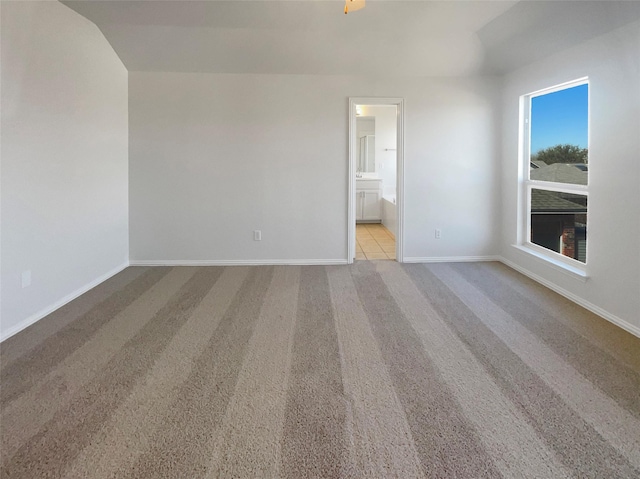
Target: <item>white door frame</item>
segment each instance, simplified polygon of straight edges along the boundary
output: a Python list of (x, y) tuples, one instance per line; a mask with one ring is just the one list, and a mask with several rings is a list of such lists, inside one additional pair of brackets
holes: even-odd
[(349, 157), (348, 180), (348, 221), (347, 230), (348, 256), (346, 261), (350, 264), (354, 262), (356, 245), (355, 222), (355, 199), (356, 177), (356, 146), (355, 142), (356, 126), (356, 105), (369, 105), (373, 106), (386, 105), (395, 105), (397, 109), (397, 169), (396, 202), (397, 223), (396, 240), (396, 262), (404, 262), (403, 249), (404, 209), (404, 98), (349, 97)]

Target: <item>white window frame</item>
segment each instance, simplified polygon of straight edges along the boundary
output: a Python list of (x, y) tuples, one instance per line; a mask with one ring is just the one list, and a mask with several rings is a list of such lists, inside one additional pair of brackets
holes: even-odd
[(521, 204), (520, 217), (518, 224), (518, 248), (549, 264), (562, 271), (567, 272), (581, 279), (586, 279), (589, 256), (589, 227), (587, 227), (586, 253), (585, 264), (579, 261), (531, 242), (531, 190), (535, 189), (574, 194), (587, 197), (587, 218), (589, 206), (589, 187), (591, 172), (589, 154), (589, 171), (587, 179), (587, 185), (582, 185), (534, 180), (530, 180), (531, 140), (530, 115), (532, 99), (541, 96), (581, 85), (588, 85), (588, 149), (590, 134), (590, 103), (591, 89), (588, 78), (585, 77), (526, 94), (520, 97), (520, 153), (519, 184)]

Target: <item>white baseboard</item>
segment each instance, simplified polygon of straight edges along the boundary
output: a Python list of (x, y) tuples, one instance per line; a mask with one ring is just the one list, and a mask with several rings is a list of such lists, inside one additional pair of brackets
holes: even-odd
[(14, 335), (48, 315), (68, 303), (120, 272), (129, 266), (128, 261), (122, 264), (81, 287), (52, 304), (33, 314), (4, 332), (0, 338), (0, 342), (4, 341)]
[(292, 259), (278, 260), (274, 259), (260, 260), (257, 259), (253, 260), (130, 260), (130, 266), (248, 266), (271, 265), (334, 265), (347, 264), (347, 259)]
[(404, 257), (403, 262), (406, 263), (425, 263), (454, 262), (477, 262), (496, 261), (500, 261), (500, 258), (497, 256), (454, 256), (452, 257)]
[(519, 272), (554, 291), (559, 294), (608, 321), (627, 331), (635, 336), (640, 337), (640, 328), (595, 305), (555, 284), (503, 257), (499, 257), (496, 259), (509, 267)]

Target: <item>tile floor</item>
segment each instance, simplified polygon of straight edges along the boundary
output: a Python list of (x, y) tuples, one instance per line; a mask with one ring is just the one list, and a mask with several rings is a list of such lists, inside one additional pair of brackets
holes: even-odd
[(375, 259), (396, 260), (395, 254), (396, 248), (395, 238), (393, 234), (381, 224), (356, 224), (356, 260), (371, 260)]

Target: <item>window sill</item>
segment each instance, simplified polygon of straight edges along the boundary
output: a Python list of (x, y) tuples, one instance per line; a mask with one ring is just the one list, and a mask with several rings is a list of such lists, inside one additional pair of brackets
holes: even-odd
[(524, 245), (518, 245), (514, 244), (513, 247), (519, 251), (523, 252), (537, 260), (539, 262), (546, 264), (554, 269), (582, 282), (586, 282), (588, 278), (587, 272), (583, 269), (566, 263), (551, 256), (535, 250)]

